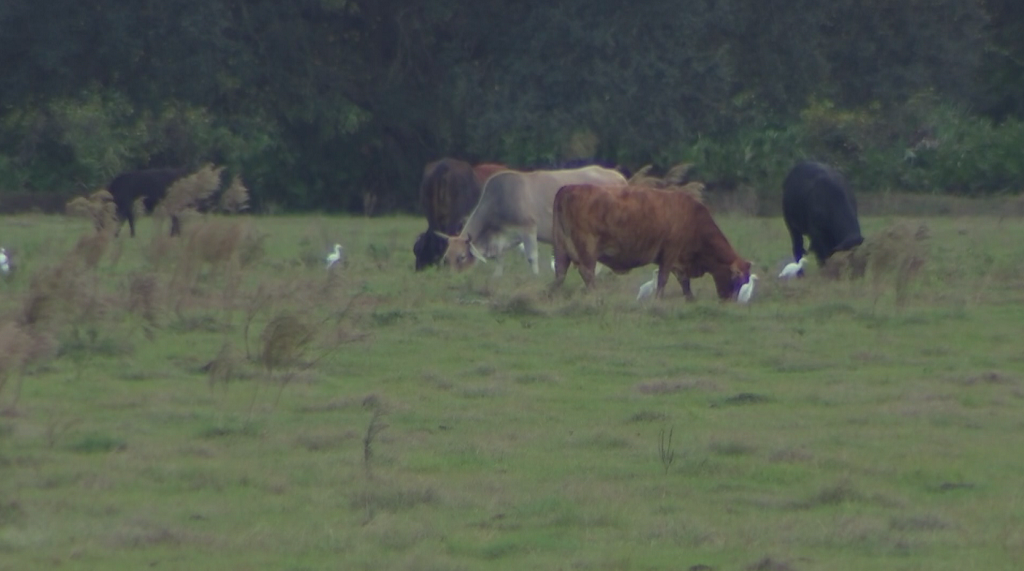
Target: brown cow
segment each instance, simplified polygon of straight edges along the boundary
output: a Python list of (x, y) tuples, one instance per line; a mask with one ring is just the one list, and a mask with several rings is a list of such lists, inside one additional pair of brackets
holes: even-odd
[(448, 158), (428, 163), (425, 168), (420, 188), (420, 198), (428, 223), (428, 230), (418, 237), (414, 247), (417, 271), (436, 263), (441, 259), (448, 243), (434, 233), (438, 232), (451, 235), (458, 234), (466, 218), (472, 211), (479, 199), (484, 182), (494, 173), (505, 168), (502, 164), (481, 164), (474, 167), (464, 161)]
[(593, 287), (595, 266), (598, 261), (620, 274), (651, 263), (659, 265), (656, 297), (661, 298), (670, 272), (676, 276), (687, 299), (693, 299), (689, 280), (709, 273), (713, 276), (720, 299), (733, 299), (741, 286), (749, 280), (751, 264), (737, 255), (713, 219), (707, 207), (688, 193), (667, 191), (643, 187), (603, 187), (591, 185), (567, 185), (559, 190), (554, 199), (553, 228), (556, 275), (552, 288), (561, 286), (571, 262), (577, 264), (580, 274), (588, 288)]

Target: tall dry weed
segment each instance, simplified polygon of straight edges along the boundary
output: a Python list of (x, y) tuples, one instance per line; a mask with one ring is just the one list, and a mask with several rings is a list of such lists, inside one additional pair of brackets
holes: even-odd
[(823, 275), (836, 279), (848, 278), (853, 279), (869, 276), (876, 301), (890, 285), (893, 289), (897, 307), (903, 307), (909, 299), (910, 287), (927, 260), (930, 233), (926, 225), (922, 224), (915, 228), (908, 223), (900, 222), (889, 226), (869, 237), (859, 246), (849, 251), (837, 253), (830, 257), (823, 270)]
[(0, 324), (0, 392), (1, 394), (11, 376), (19, 374), (24, 368), (31, 353), (31, 347), (33, 343), (32, 337), (17, 323), (13, 321), (8, 321)]
[(41, 325), (69, 315), (68, 307), (74, 304), (85, 290), (84, 282), (76, 264), (66, 259), (65, 262), (39, 271), (31, 278), (27, 294), (22, 304), (20, 320), (21, 324), (31, 326)]
[(215, 358), (204, 368), (207, 374), (209, 387), (211, 391), (218, 385), (223, 385), (226, 390), (229, 383), (238, 376), (238, 368), (242, 366), (236, 350), (232, 344), (226, 341), (222, 345)]
[(175, 181), (168, 189), (165, 197), (156, 208), (161, 216), (171, 216), (179, 214), (188, 209), (197, 207), (200, 203), (208, 200), (220, 186), (221, 173), (224, 167), (216, 167), (208, 163), (192, 174)]
[(653, 165), (649, 164), (644, 166), (633, 174), (628, 181), (629, 184), (635, 186), (644, 186), (657, 188), (680, 187), (684, 187), (691, 182), (691, 177), (694, 165), (691, 163), (681, 163), (675, 165), (668, 170), (664, 176), (660, 177), (652, 174)]
[(222, 211), (230, 213), (240, 213), (249, 209), (249, 191), (244, 185), (240, 176), (236, 175), (226, 190), (221, 194), (219, 207)]
[(159, 282), (156, 275), (151, 273), (133, 275), (129, 279), (129, 290), (127, 310), (131, 313), (139, 316), (146, 322), (148, 326), (153, 328), (157, 327), (160, 307), (159, 290)]
[(294, 366), (297, 364), (307, 346), (312, 340), (315, 334), (315, 329), (298, 316), (291, 313), (281, 313), (270, 321), (266, 326), (261, 336), (261, 343), (260, 362), (268, 372)]
[(243, 237), (246, 233), (246, 225), (241, 222), (213, 218), (191, 227), (186, 234), (186, 242), (179, 255), (171, 281), (170, 290), (176, 296), (175, 309), (180, 313), (187, 302), (203, 268), (209, 268), (210, 275), (223, 275), (225, 280), (221, 289), (225, 304), (232, 303), (241, 279), (237, 252)]
[(108, 230), (112, 231), (116, 228), (118, 221), (112, 195), (106, 189), (101, 189), (86, 197), (77, 197), (66, 204), (65, 213), (69, 216), (89, 219), (93, 222), (94, 228), (98, 231)]
[(7, 409), (14, 409), (18, 404), (24, 379), (24, 371), (28, 365), (40, 362), (52, 357), (55, 352), (56, 344), (52, 336), (45, 332), (35, 331), (12, 320), (0, 324), (0, 394), (12, 376), (19, 378), (14, 390), (14, 394)]
[(89, 234), (81, 236), (71, 254), (74, 259), (80, 261), (88, 269), (95, 269), (106, 252), (112, 240), (112, 234), (108, 227), (93, 234)]

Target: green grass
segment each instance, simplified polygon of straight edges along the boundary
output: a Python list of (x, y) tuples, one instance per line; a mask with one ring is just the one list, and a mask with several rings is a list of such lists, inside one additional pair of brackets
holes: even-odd
[[(297, 217), (253, 218), (265, 253), (234, 274), (228, 266), (201, 269), (192, 288), (172, 290), (181, 243), (151, 248), (152, 220), (76, 282), (81, 299), (62, 306), (68, 314), (39, 329), (44, 349), (0, 391), (0, 570), (11, 569), (571, 569), (1012, 570), (1024, 560), (1024, 344), (1024, 225), (1019, 218), (865, 218), (868, 237), (897, 221), (929, 226), (928, 260), (898, 306), (892, 280), (827, 281), (811, 266), (807, 280), (782, 284), (774, 279), (790, 250), (782, 220), (722, 215), (719, 225), (762, 277), (749, 307), (718, 303), (709, 277), (694, 281), (695, 303), (686, 303), (671, 282), (663, 301), (640, 306), (633, 299), (650, 272), (599, 276), (597, 291), (587, 294), (574, 270), (562, 290), (548, 296), (549, 270), (535, 278), (517, 252), (508, 253), (504, 276), (494, 279), (490, 263), (457, 276), (441, 270), (414, 274), (411, 245), (423, 222), (410, 217), (376, 219)], [(0, 218), (0, 240), (20, 267), (0, 285), (0, 315), (17, 316), (30, 288), (32, 274), (60, 261), (90, 226), (61, 217)], [(268, 371), (257, 358), (264, 325), (283, 312), (316, 331), (316, 338)], [(133, 277), (152, 273), (158, 285), (152, 322), (123, 308)], [(328, 278), (320, 260), (336, 240), (345, 246), (347, 265)], [(247, 361), (244, 334), (247, 304), (254, 308)], [(670, 455), (659, 453), (661, 434), (672, 431)], [(202, 370), (221, 354), (219, 374)]]

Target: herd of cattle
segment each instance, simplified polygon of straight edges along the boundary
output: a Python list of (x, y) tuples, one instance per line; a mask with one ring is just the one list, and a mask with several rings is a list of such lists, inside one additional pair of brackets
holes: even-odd
[[(663, 188), (631, 183), (618, 171), (597, 166), (563, 170), (515, 171), (496, 164), (473, 165), (447, 157), (426, 166), (419, 192), (429, 227), (415, 241), (416, 270), (440, 263), (458, 269), (499, 256), (507, 249), (520, 244), (534, 273), (539, 273), (538, 242), (553, 245), (556, 288), (561, 285), (571, 264), (575, 264), (586, 286), (592, 288), (598, 262), (619, 274), (650, 264), (658, 265), (655, 296), (660, 298), (670, 275), (675, 275), (687, 299), (692, 299), (690, 280), (710, 273), (721, 299), (736, 299), (744, 285), (752, 281), (751, 264), (734, 250), (697, 194), (675, 188)], [(802, 271), (805, 235), (809, 237), (809, 248), (821, 265), (835, 252), (849, 250), (863, 243), (854, 196), (844, 178), (835, 169), (817, 162), (800, 162), (790, 171), (783, 184), (783, 214), (792, 242), (794, 260)]]
[[(571, 264), (575, 264), (587, 287), (592, 287), (600, 264), (619, 274), (653, 263), (657, 266), (655, 297), (661, 297), (670, 274), (675, 276), (687, 299), (692, 299), (690, 280), (710, 273), (722, 300), (736, 299), (744, 285), (752, 282), (751, 263), (735, 251), (696, 192), (687, 186), (653, 185), (635, 177), (629, 181), (618, 171), (594, 165), (571, 169), (520, 171), (498, 164), (471, 164), (448, 157), (426, 165), (419, 193), (429, 227), (414, 242), (416, 271), (440, 263), (461, 270), (479, 261), (500, 257), (505, 250), (519, 245), (535, 274), (539, 273), (538, 242), (553, 246), (554, 288), (561, 285)], [(804, 235), (810, 238), (809, 248), (821, 265), (836, 251), (850, 250), (862, 243), (855, 199), (846, 181), (835, 169), (817, 162), (800, 162), (783, 181), (783, 215), (792, 240), (795, 272), (803, 272)], [(187, 172), (180, 169), (148, 169), (120, 174), (107, 186), (120, 224), (126, 221), (135, 236), (133, 205), (139, 198), (148, 212), (167, 194), (168, 187)], [(179, 229), (172, 219), (172, 235)]]

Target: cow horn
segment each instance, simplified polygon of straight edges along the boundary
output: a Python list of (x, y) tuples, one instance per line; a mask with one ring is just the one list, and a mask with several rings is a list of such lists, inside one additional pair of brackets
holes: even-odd
[(470, 251), (474, 258), (482, 262), (482, 263), (486, 263), (486, 260), (482, 253), (477, 249), (475, 245), (470, 242), (468, 243)]
[(434, 231), (434, 234), (444, 239), (447, 241), (449, 240), (449, 236), (446, 234), (438, 231)]

